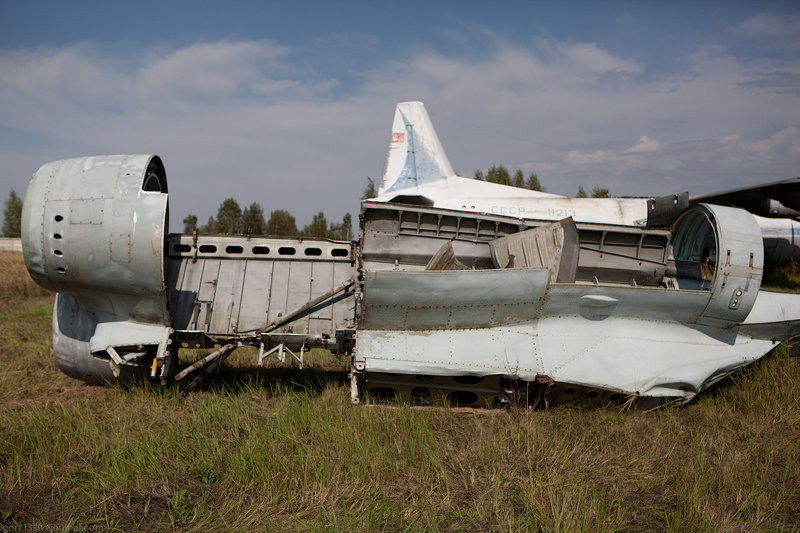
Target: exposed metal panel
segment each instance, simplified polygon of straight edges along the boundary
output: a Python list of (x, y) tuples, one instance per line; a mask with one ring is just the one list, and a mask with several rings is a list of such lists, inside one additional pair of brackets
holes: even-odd
[(242, 294), (238, 317), (238, 331), (250, 331), (260, 328), (269, 323), (268, 318), (268, 312), (271, 300), (270, 288), (272, 284), (273, 269), (275, 263), (271, 261), (248, 261), (244, 281), (244, 290)]
[[(488, 247), (488, 242), (543, 224), (538, 222), (480, 213), (468, 213), (414, 206), (362, 202), (363, 236), (362, 256), (366, 270), (383, 270), (396, 268), (403, 270), (421, 270), (439, 249), (445, 240), (451, 241), (456, 258), (470, 268), (487, 269), (494, 268)], [(575, 279), (579, 281), (621, 283), (653, 286), (662, 284), (667, 266), (666, 250), (670, 235), (669, 231), (616, 226), (605, 224), (577, 224), (580, 249)]]
[(800, 307), (797, 302), (798, 297), (795, 293), (760, 290), (750, 313), (739, 330), (760, 338), (769, 339), (775, 338), (780, 339), (791, 339), (800, 334)]
[(445, 375), (502, 375), (532, 382), (537, 375), (545, 375), (557, 382), (577, 384), (646, 396), (691, 398), (714, 380), (758, 359), (776, 345), (772, 340), (756, 339), (727, 330), (696, 328), (678, 322), (620, 317), (610, 317), (602, 321), (567, 315), (556, 316), (548, 315), (525, 324), (463, 330), (417, 331), (359, 330), (357, 334), (358, 353), (356, 362), (363, 362), (366, 372), (386, 372), (400, 374)]
[[(288, 313), (302, 306), (316, 295), (312, 294), (312, 264), (308, 262), (292, 262), (288, 277), (286, 281), (287, 287), (287, 301), (284, 313)], [(309, 333), (309, 318), (306, 316), (278, 330), (293, 333)]]
[(627, 317), (611, 317), (603, 321), (593, 321), (578, 317), (557, 317), (547, 316), (539, 322), (538, 328), (541, 357), (544, 363), (544, 373), (556, 381), (585, 384), (650, 396), (674, 396), (689, 399), (717, 377), (722, 376), (761, 357), (776, 345), (770, 340), (756, 340), (729, 330), (696, 328), (676, 322), (645, 320)]
[[(334, 264), (318, 263), (311, 263), (311, 275), (310, 296), (307, 301), (329, 290), (337, 284), (334, 275)], [(310, 320), (331, 320), (332, 316), (332, 306), (326, 306), (310, 314)]]
[(495, 265), (500, 268), (548, 268), (551, 280), (564, 283), (575, 282), (579, 259), (579, 243), (576, 225), (570, 218), (558, 222), (526, 230), (491, 241), (489, 245)]
[(209, 330), (213, 334), (228, 334), (235, 333), (235, 323), (232, 324), (238, 314), (238, 308), (241, 302), (244, 274), (247, 262), (243, 261), (222, 260), (220, 264), (214, 296), (213, 310)]
[(404, 331), (390, 330), (374, 330), (360, 329), (357, 334), (358, 355), (356, 361), (364, 361), (367, 372), (385, 372), (405, 374), (444, 375), (484, 375), (501, 374), (518, 376), (522, 379), (533, 379), (540, 371), (535, 354), (535, 329), (529, 324), (502, 327), (449, 330)]
[(274, 263), (270, 289), (270, 296), (268, 314), (268, 322), (276, 321), (281, 317), (287, 313), (288, 303), (288, 299), (290, 264), (289, 262), (282, 261)]
[(200, 284), (197, 290), (197, 297), (194, 305), (193, 318), (190, 328), (194, 330), (209, 331), (212, 316), (212, 312), (215, 296), (221, 260), (212, 260), (203, 261), (202, 266), (202, 271)]
[(580, 316), (588, 320), (601, 321), (609, 317), (624, 317), (641, 318), (656, 321), (674, 321), (694, 324), (710, 298), (708, 291), (685, 291), (669, 289), (636, 287), (630, 286), (557, 284), (550, 287), (547, 300), (542, 313), (549, 316)]
[(548, 283), (549, 272), (545, 269), (513, 269), (509, 270), (396, 272), (390, 271), (368, 273), (365, 285), (363, 306), (364, 314), (360, 327), (367, 329), (427, 330), (475, 328), (517, 323), (529, 320), (539, 312)]
[(168, 263), (170, 272), (175, 271), (174, 280), (171, 275), (169, 299), (170, 307), (173, 317), (173, 328), (181, 330), (193, 328), (193, 313), (195, 309), (195, 303), (198, 299), (199, 289), (201, 284), (204, 262), (180, 261), (170, 259)]

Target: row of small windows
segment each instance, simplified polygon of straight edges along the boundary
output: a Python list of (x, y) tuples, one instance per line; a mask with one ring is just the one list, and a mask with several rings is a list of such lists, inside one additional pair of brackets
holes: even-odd
[[(292, 246), (283, 246), (278, 248), (277, 253), (282, 256), (293, 256), (297, 254), (297, 249)], [(304, 256), (315, 257), (322, 256), (322, 249), (317, 247), (308, 247), (303, 250)], [(225, 254), (240, 254), (244, 253), (244, 248), (239, 245), (229, 245), (225, 247)], [(350, 252), (348, 248), (333, 248), (331, 251), (331, 256), (336, 257), (348, 257)], [(212, 244), (203, 244), (198, 247), (199, 253), (217, 253), (217, 246)], [(173, 245), (174, 252), (179, 253), (186, 253), (191, 252), (192, 248), (190, 244), (181, 244)], [(255, 255), (266, 255), (270, 254), (270, 248), (266, 246), (254, 246), (251, 251)]]

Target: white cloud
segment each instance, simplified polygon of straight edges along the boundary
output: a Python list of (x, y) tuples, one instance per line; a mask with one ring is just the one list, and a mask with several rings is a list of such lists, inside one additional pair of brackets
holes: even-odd
[(590, 165), (615, 161), (619, 160), (619, 155), (610, 150), (600, 150), (589, 152), (582, 152), (578, 150), (570, 150), (566, 155), (565, 160), (569, 163), (583, 165)]
[(750, 36), (767, 36), (774, 37), (800, 33), (800, 18), (795, 16), (781, 17), (771, 13), (760, 13), (730, 28), (733, 31)]
[(469, 61), (424, 50), (360, 72), (358, 78), (336, 80), (306, 67), (295, 52), (270, 41), (223, 42), (168, 49), (157, 47), (120, 53), (85, 44), (56, 49), (0, 50), (0, 132), (21, 140), (0, 145), (0, 161), (17, 191), (33, 171), (30, 162), (101, 153), (160, 153), (169, 173), (173, 217), (178, 221), (191, 211), (203, 219), (214, 212), (222, 199), (233, 196), (243, 202), (260, 201), (267, 211), (283, 207), (296, 214), (302, 224), (321, 209), (333, 220), (347, 211), (354, 212), (367, 175), (379, 179), (394, 103), (417, 98), (425, 102), (451, 161), (462, 175), (496, 164), (538, 172), (548, 190), (572, 195), (579, 184), (596, 183), (627, 194), (656, 194), (687, 189), (696, 193), (753, 183), (754, 177), (776, 179), (797, 174), (800, 115), (797, 94), (741, 85), (759, 72), (800, 72), (800, 61), (790, 59), (762, 64), (741, 61), (716, 47), (703, 48), (687, 59), (689, 66), (684, 72), (659, 78), (644, 75), (648, 67), (588, 43), (540, 43), (530, 50), (501, 43), (481, 60)]
[(637, 140), (635, 144), (625, 150), (625, 153), (630, 153), (653, 152), (663, 149), (663, 144), (656, 140), (648, 138), (646, 135), (641, 135)]
[(755, 142), (750, 145), (753, 151), (762, 154), (771, 154), (776, 155), (783, 152), (800, 152), (800, 136), (796, 127), (790, 126), (772, 135), (768, 138)]

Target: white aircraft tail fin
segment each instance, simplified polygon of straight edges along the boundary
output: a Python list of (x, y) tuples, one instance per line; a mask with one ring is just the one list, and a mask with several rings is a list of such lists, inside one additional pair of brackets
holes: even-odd
[(455, 174), (437, 136), (423, 103), (416, 101), (397, 103), (383, 178), (378, 192), (379, 196), (428, 183), (445, 179)]

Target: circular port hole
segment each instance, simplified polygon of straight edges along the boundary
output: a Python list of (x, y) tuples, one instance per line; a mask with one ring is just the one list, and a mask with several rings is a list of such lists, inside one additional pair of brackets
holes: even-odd
[(66, 268), (62, 267), (57, 267), (57, 272), (61, 274), (65, 274), (66, 272)]
[(53, 252), (55, 256), (60, 257), (64, 256), (63, 255), (63, 252), (60, 250), (54, 250)]
[(62, 239), (62, 235), (58, 233), (55, 233), (53, 236), (53, 238), (58, 240)]
[(55, 215), (54, 220), (57, 222), (59, 222), (63, 221), (63, 216), (61, 215)]
[(451, 406), (473, 405), (478, 402), (478, 397), (475, 393), (467, 391), (454, 391), (448, 394), (448, 399)]

